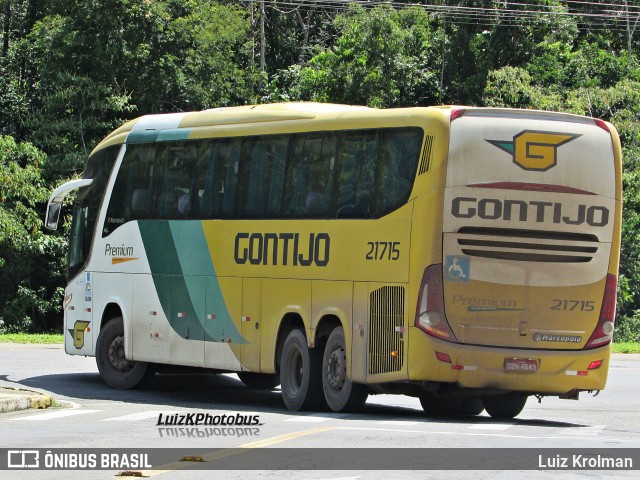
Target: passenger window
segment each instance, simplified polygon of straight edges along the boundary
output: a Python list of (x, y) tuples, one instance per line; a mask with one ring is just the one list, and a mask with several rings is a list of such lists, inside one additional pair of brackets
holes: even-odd
[(195, 175), (195, 168), (197, 151), (195, 143), (166, 143), (158, 146), (156, 156), (156, 170), (155, 185), (152, 202), (155, 207), (155, 217), (161, 219), (187, 219), (196, 217), (197, 206), (199, 198), (196, 182), (200, 175)]
[(344, 134), (339, 145), (338, 192), (336, 217), (341, 218), (371, 218), (373, 211), (373, 199), (375, 183), (376, 167), (379, 150), (377, 131), (367, 131), (365, 132), (348, 132)]
[(240, 171), (240, 183), (242, 187), (240, 194), (241, 207), (239, 212), (242, 217), (278, 217), (280, 213), (284, 183), (284, 174), (287, 149), (287, 137), (259, 137), (246, 140), (242, 150), (243, 154)]
[(152, 214), (151, 207), (151, 201), (154, 167), (155, 145), (128, 145), (112, 191), (103, 229), (103, 236), (106, 236), (125, 223), (132, 220), (150, 218)]
[(233, 218), (235, 214), (235, 204), (241, 145), (241, 139), (232, 139), (230, 140), (212, 140), (203, 142), (200, 153), (204, 163), (204, 168), (207, 173), (203, 186), (203, 192), (201, 198), (201, 218)]
[(288, 217), (322, 218), (333, 217), (332, 213), (334, 202), (334, 171), (336, 160), (336, 135), (332, 133), (312, 134), (301, 134), (296, 137), (295, 146), (287, 168), (283, 216)]
[(404, 129), (400, 130), (388, 129), (382, 133), (380, 145), (380, 159), (376, 182), (375, 217), (383, 216), (399, 206), (402, 202), (406, 201), (412, 187), (423, 137), (422, 131), (415, 129)]

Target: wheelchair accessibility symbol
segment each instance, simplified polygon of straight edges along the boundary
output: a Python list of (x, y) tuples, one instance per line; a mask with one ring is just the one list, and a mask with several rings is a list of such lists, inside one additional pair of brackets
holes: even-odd
[(446, 256), (445, 263), (445, 280), (453, 282), (468, 282), (470, 279), (470, 258), (467, 256)]

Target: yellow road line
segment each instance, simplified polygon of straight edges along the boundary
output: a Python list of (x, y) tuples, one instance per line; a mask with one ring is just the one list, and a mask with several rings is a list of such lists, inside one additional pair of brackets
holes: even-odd
[[(261, 448), (280, 443), (293, 439), (315, 434), (335, 429), (335, 427), (319, 427), (311, 429), (285, 434), (270, 438), (240, 445), (241, 446), (203, 454), (193, 455), (200, 458), (205, 462), (209, 462), (244, 453), (249, 449), (257, 448)], [(166, 464), (160, 466), (156, 469), (142, 471), (142, 477), (148, 477), (155, 476), (175, 470), (183, 469), (189, 467), (191, 462), (179, 461)]]

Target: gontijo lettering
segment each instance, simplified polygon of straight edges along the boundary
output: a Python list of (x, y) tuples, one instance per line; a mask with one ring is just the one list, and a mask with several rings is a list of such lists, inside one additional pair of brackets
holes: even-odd
[(299, 233), (237, 233), (235, 240), (234, 256), (236, 264), (267, 265), (276, 265), (309, 266), (314, 265), (324, 268), (330, 261), (330, 237), (328, 233), (311, 233), (307, 236)]
[(461, 218), (472, 218), (477, 217), (489, 220), (501, 219), (506, 220), (516, 220), (521, 222), (534, 221), (538, 223), (547, 223), (577, 225), (586, 224), (596, 227), (606, 226), (609, 222), (609, 209), (603, 206), (588, 206), (582, 203), (572, 209), (558, 202), (531, 201), (519, 200), (503, 200), (491, 198), (480, 199), (473, 197), (455, 197), (452, 202), (451, 212), (454, 217)]

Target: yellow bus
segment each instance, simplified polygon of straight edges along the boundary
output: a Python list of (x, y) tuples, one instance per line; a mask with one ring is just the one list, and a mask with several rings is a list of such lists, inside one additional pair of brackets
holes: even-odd
[(268, 389), (280, 384), (285, 405), (291, 410), (327, 408), (337, 412), (358, 409), (370, 393), (398, 393), (417, 397), (428, 414), (479, 414), (485, 409), (492, 417), (507, 418), (519, 415), (529, 395), (578, 399), (579, 393), (600, 391), (606, 384), (615, 314), (621, 226), (621, 148), (615, 127), (598, 119), (542, 111), (456, 107), (386, 109), (315, 103), (283, 103), (147, 116), (128, 122), (101, 142), (89, 157), (82, 177), (55, 189), (48, 205), (46, 225), (56, 229), (64, 195), (76, 189), (68, 261), (68, 282), (64, 303), (65, 347), (68, 354), (94, 356), (105, 383), (123, 389), (138, 387), (165, 365), (180, 365), (236, 373), (245, 385)]

